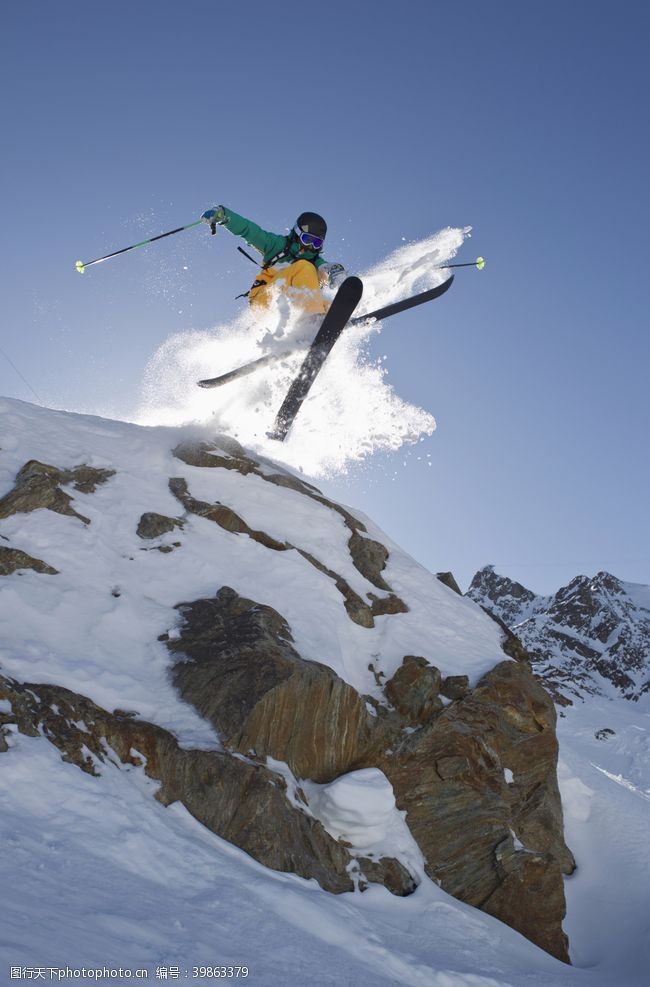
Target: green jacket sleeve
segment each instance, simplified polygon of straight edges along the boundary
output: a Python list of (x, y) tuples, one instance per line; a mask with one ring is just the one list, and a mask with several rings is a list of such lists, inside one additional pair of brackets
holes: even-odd
[(286, 241), (286, 237), (281, 235), (272, 233), (264, 230), (256, 224), (226, 207), (223, 207), (226, 215), (226, 220), (223, 225), (233, 234), (242, 238), (251, 246), (258, 250), (265, 258), (273, 256), (284, 248)]

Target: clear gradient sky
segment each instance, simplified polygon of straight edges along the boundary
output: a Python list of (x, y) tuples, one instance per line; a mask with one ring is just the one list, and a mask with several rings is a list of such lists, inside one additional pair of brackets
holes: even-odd
[(475, 235), (458, 260), (487, 256), (487, 270), (461, 272), (447, 299), (388, 322), (377, 344), (398, 394), (435, 414), (439, 430), (413, 452), (371, 461), (351, 476), (320, 484), (328, 493), (366, 512), (418, 559), (434, 570), (452, 568), (464, 588), (476, 569), (488, 562), (537, 591), (550, 592), (575, 575), (605, 568), (627, 580), (650, 583), (648, 319), (650, 6), (640, 0), (554, 0), (540, 4), (520, 0), (284, 3), (147, 0), (78, 4), (25, 0), (3, 6), (0, 17), (2, 249), (2, 350), (29, 381), (30, 389), (0, 353), (0, 394), (57, 407), (127, 418), (137, 405), (144, 365), (163, 340), (178, 331), (204, 328), (233, 317), (253, 270), (225, 234), (217, 243), (201, 228), (100, 266), (80, 278), (73, 264), (194, 220), (206, 207), (221, 201), (270, 228), (282, 231), (302, 209), (318, 210), (329, 220), (328, 254), (361, 271), (401, 244), (447, 226), (473, 225)]

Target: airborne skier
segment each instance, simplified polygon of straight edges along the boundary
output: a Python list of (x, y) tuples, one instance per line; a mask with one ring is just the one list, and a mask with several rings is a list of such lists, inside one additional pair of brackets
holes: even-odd
[[(354, 318), (353, 314), (363, 295), (363, 283), (358, 277), (348, 276), (342, 264), (329, 262), (321, 255), (328, 227), (322, 216), (311, 212), (302, 213), (288, 235), (270, 233), (222, 204), (206, 210), (198, 221), (169, 231), (87, 262), (77, 261), (75, 267), (81, 274), (88, 267), (207, 222), (213, 234), (217, 225), (223, 225), (236, 235), (241, 237), (262, 255), (261, 268), (255, 281), (247, 293), (251, 306), (269, 306), (274, 286), (293, 299), (304, 312), (323, 315), (318, 331), (305, 356), (297, 376), (293, 381), (279, 410), (272, 428), (266, 435), (281, 441), (285, 438), (329, 353), (348, 323), (385, 318), (438, 297), (446, 292), (453, 282), (453, 275), (437, 286)], [(202, 387), (214, 387), (246, 375), (276, 359), (279, 354), (268, 354), (238, 368), (197, 382)], [(478, 257), (475, 262), (437, 265), (440, 269), (475, 266), (481, 271), (485, 265), (484, 257)], [(331, 303), (323, 299), (320, 288), (326, 284), (337, 290)]]
[(247, 294), (251, 306), (268, 307), (273, 287), (277, 286), (308, 313), (325, 313), (328, 305), (321, 293), (321, 285), (337, 288), (346, 279), (346, 272), (342, 264), (325, 261), (321, 254), (328, 226), (321, 216), (312, 212), (302, 212), (288, 236), (267, 231), (221, 204), (208, 210), (201, 217), (214, 231), (217, 225), (223, 226), (262, 254), (261, 270)]

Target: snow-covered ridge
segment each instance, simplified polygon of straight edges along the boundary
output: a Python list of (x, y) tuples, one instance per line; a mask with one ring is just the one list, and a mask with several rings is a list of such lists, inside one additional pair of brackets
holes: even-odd
[[(172, 629), (179, 617), (173, 607), (181, 600), (212, 595), (225, 583), (242, 595), (273, 607), (288, 619), (301, 656), (327, 664), (362, 694), (378, 694), (371, 663), (389, 679), (406, 653), (435, 655), (443, 674), (467, 674), (472, 682), (491, 667), (500, 652), (500, 632), (471, 601), (459, 598), (397, 547), (366, 518), (367, 534), (389, 548), (385, 578), (409, 611), (377, 618), (373, 628), (360, 627), (348, 618), (343, 599), (332, 578), (314, 567), (298, 551), (273, 552), (246, 536), (235, 536), (206, 520), (190, 515), (183, 527), (146, 542), (136, 534), (141, 515), (150, 512), (173, 518), (184, 516), (183, 506), (170, 490), (169, 478), (182, 478), (195, 500), (217, 502), (234, 510), (252, 528), (303, 550), (343, 577), (360, 597), (385, 596), (354, 567), (348, 548), (350, 533), (341, 514), (303, 493), (266, 482), (261, 475), (223, 468), (204, 470), (183, 463), (171, 451), (184, 441), (214, 438), (208, 427), (154, 428), (41, 409), (16, 401), (1, 401), (3, 433), (0, 443), (0, 498), (12, 490), (18, 471), (31, 459), (67, 470), (82, 464), (115, 472), (90, 495), (70, 489), (75, 507), (90, 523), (44, 510), (13, 514), (0, 521), (0, 545), (20, 550), (58, 570), (55, 578), (24, 569), (4, 583), (0, 608), (1, 662), (5, 670), (20, 679), (50, 681), (78, 690), (107, 708), (132, 706), (148, 719), (175, 730), (189, 743), (214, 741), (207, 726), (176, 696), (167, 679), (168, 655), (157, 637)], [(282, 468), (269, 464), (267, 470), (282, 474)]]
[(577, 576), (553, 595), (546, 597), (534, 594), (521, 585), (495, 572), (491, 565), (476, 574), (467, 593), (469, 597), (500, 617), (520, 638), (534, 660), (537, 670), (562, 690), (578, 696), (593, 693), (614, 697), (618, 696), (650, 704), (650, 587), (621, 581), (609, 573), (601, 571), (593, 576)]

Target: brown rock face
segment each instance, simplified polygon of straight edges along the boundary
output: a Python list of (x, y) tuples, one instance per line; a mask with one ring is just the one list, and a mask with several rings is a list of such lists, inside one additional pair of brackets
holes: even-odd
[[(568, 945), (560, 924), (565, 912), (562, 872), (570, 873), (576, 864), (564, 842), (561, 805), (556, 778), (557, 745), (554, 708), (551, 700), (525, 665), (503, 661), (484, 677), (467, 697), (454, 702), (418, 731), (410, 735), (379, 765), (392, 783), (399, 808), (407, 811), (408, 824), (427, 860), (427, 871), (448, 892), (495, 915), (558, 958), (568, 962)], [(506, 784), (504, 768), (514, 772), (514, 784)], [(513, 834), (523, 843), (525, 850), (515, 850)]]
[(0, 576), (9, 575), (19, 570), (26, 569), (31, 569), (37, 572), (52, 575), (58, 574), (58, 571), (41, 560), (32, 557), (21, 550), (3, 546), (0, 546)]
[[(279, 613), (223, 588), (214, 599), (180, 605), (184, 619), (179, 638), (168, 643), (171, 650), (190, 659), (176, 665), (173, 676), (183, 696), (216, 725), (228, 746), (245, 754), (270, 755), (288, 764), (296, 776), (325, 782), (359, 767), (380, 767), (392, 783), (398, 805), (426, 859), (428, 872), (449, 893), (502, 919), (558, 958), (568, 961), (567, 941), (561, 926), (565, 910), (562, 873), (570, 873), (575, 864), (563, 838), (562, 811), (556, 779), (557, 748), (554, 704), (524, 662), (502, 661), (470, 691), (466, 676), (443, 678), (424, 657), (408, 656), (385, 690), (395, 712), (373, 703), (377, 715), (368, 716), (366, 701), (324, 665), (303, 661), (293, 647), (289, 627)], [(514, 781), (508, 785), (504, 769), (512, 771)], [(444, 708), (439, 695), (452, 701)], [(516, 849), (515, 837), (526, 849)]]
[(251, 751), (287, 762), (296, 775), (325, 783), (350, 770), (370, 742), (369, 717), (363, 699), (328, 666), (303, 660), (291, 645), (292, 637), (286, 621), (273, 609), (242, 598), (225, 586), (214, 598), (179, 605), (185, 620), (179, 639), (167, 643), (170, 650), (190, 658), (174, 666), (173, 678), (182, 696), (208, 718), (222, 734), (228, 746), (245, 754)]
[(437, 578), (445, 585), (459, 595), (462, 596), (462, 592), (452, 572), (447, 571), (445, 572), (440, 572), (436, 573)]
[(142, 514), (137, 527), (136, 532), (139, 537), (147, 540), (157, 538), (164, 534), (172, 531), (176, 528), (183, 528), (183, 523), (180, 519), (172, 518), (153, 512), (147, 512)]
[(422, 725), (431, 719), (433, 715), (441, 710), (443, 705), (439, 697), (442, 678), (438, 669), (430, 665), (424, 657), (406, 656), (401, 667), (386, 685), (385, 692), (388, 699), (405, 718), (410, 725)]
[(17, 513), (24, 513), (39, 509), (48, 509), (61, 514), (75, 517), (87, 524), (89, 519), (76, 512), (72, 506), (72, 497), (59, 487), (71, 485), (81, 493), (93, 493), (97, 485), (104, 482), (113, 475), (115, 471), (98, 469), (83, 465), (67, 471), (31, 459), (21, 469), (17, 475), (14, 488), (0, 500), (0, 518), (5, 518)]
[(353, 866), (361, 875), (362, 887), (373, 881), (385, 884), (392, 892), (403, 896), (413, 891), (414, 883), (400, 863), (389, 858), (381, 862), (353, 858), (343, 846), (328, 835), (320, 823), (291, 804), (286, 797), (284, 779), (261, 764), (252, 763), (218, 751), (182, 750), (169, 732), (125, 713), (109, 713), (84, 697), (57, 686), (18, 683), (0, 676), (0, 698), (11, 701), (12, 713), (0, 713), (0, 753), (9, 750), (2, 734), (2, 724), (15, 723), (21, 732), (33, 736), (43, 735), (61, 751), (63, 759), (95, 776), (105, 769), (100, 765), (114, 762), (115, 754), (123, 764), (144, 764), (146, 775), (162, 783), (155, 797), (166, 806), (180, 800), (192, 815), (204, 825), (272, 869), (316, 879), (322, 887), (335, 893), (354, 890), (349, 871)]

